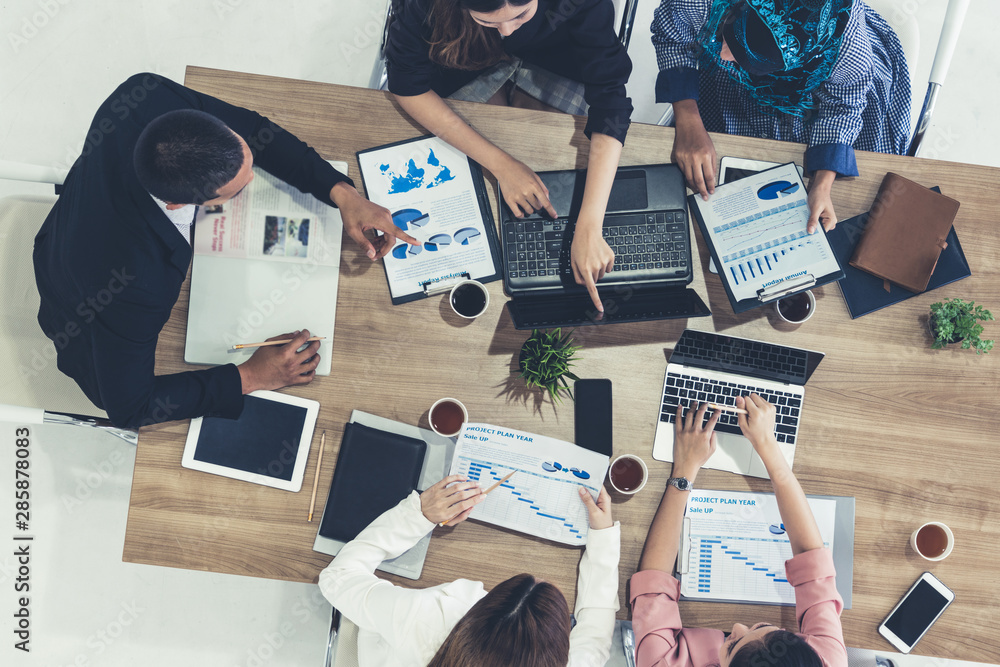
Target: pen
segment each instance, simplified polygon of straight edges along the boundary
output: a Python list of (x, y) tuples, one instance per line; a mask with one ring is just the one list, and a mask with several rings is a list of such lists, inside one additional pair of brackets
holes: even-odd
[[(514, 470), (507, 475), (503, 478), (492, 485), (484, 491), (482, 495), (486, 495), (495, 489), (499, 486), (504, 482), (508, 480), (515, 474), (516, 470)], [(447, 525), (455, 517), (451, 517), (451, 518), (444, 521), (439, 524), (439, 526), (443, 526)]]
[(746, 415), (749, 414), (747, 410), (736, 407), (735, 406), (723, 405), (712, 403), (708, 407), (713, 410), (719, 410), (724, 411), (733, 412)]
[[(235, 350), (244, 349), (286, 344), (292, 341), (292, 339), (283, 339), (279, 340), (233, 345), (231, 349)], [(308, 338), (306, 342), (318, 341), (325, 340), (325, 337), (319, 336), (313, 336), (315, 337)]]
[(311, 522), (313, 516), (318, 485), (323, 455), (325, 448), (325, 430), (324, 430), (321, 437), (321, 442), (315, 475), (309, 512), (307, 521)]

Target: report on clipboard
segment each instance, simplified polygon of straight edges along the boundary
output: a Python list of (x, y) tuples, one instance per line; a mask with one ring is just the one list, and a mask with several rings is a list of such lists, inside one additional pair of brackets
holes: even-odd
[(361, 151), (357, 155), (368, 199), (389, 209), (395, 225), (422, 243), (413, 245), (399, 241), (383, 260), (393, 305), (414, 300), (451, 287), (465, 277), (485, 282), (499, 279), (501, 265), (498, 240), (481, 170), (478, 164), (442, 140), (432, 136), (424, 137)]
[(790, 163), (717, 187), (707, 202), (694, 195), (689, 196), (693, 213), (710, 248), (735, 309), (739, 312), (791, 293), (843, 277), (843, 272), (821, 228), (811, 235), (807, 231), (809, 212), (807, 192), (795, 165)]

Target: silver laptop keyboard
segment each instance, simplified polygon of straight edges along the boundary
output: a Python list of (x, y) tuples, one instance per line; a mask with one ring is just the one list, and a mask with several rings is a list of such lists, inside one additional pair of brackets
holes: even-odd
[[(756, 393), (775, 406), (777, 410), (775, 432), (778, 442), (782, 443), (795, 444), (798, 423), (802, 400), (800, 395), (755, 386), (751, 384), (742, 384), (712, 380), (700, 377), (668, 372), (666, 379), (661, 409), (660, 422), (674, 423), (678, 403), (687, 406), (697, 402), (717, 403), (721, 405), (736, 406), (736, 397)], [(741, 434), (738, 424), (738, 414), (723, 411), (715, 429), (721, 432)], [(706, 422), (711, 412), (706, 411)]]

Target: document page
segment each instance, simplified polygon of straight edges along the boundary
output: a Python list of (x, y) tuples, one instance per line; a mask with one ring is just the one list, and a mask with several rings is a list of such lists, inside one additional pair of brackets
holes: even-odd
[(585, 545), (589, 530), (589, 515), (578, 493), (579, 486), (585, 486), (596, 500), (603, 483), (609, 463), (608, 457), (586, 450), (571, 443), (511, 429), (480, 423), (466, 423), (459, 434), (450, 474), (462, 474), (481, 483), (483, 490), (487, 489), (513, 471), (514, 475), (494, 490), (471, 513), (470, 518), (570, 545)]
[(435, 136), (359, 153), (358, 158), (367, 194), (370, 200), (389, 209), (396, 225), (420, 241), (421, 246), (399, 242), (384, 260), (390, 291), (394, 298), (423, 292), (423, 283), (453, 278), (467, 272), (475, 279), (493, 276), (497, 271), (486, 234), (484, 218), (468, 157)]
[[(795, 601), (793, 588), (786, 579), (784, 562), (793, 556), (774, 495), (723, 491), (695, 490), (688, 501), (681, 557), (681, 594), (688, 598), (739, 601), (792, 605)], [(836, 500), (808, 498), (808, 502), (817, 521), (824, 544), (828, 548), (833, 549), (836, 508)]]
[[(342, 223), (339, 211), (254, 166), (254, 178), (243, 193), (220, 205), (199, 207), (195, 222), (194, 254), (220, 257), (261, 259), (275, 261), (310, 263), (338, 267)], [(346, 163), (331, 163), (345, 174)]]
[(760, 289), (810, 274), (817, 279), (841, 269), (823, 231), (807, 234), (809, 211), (806, 189), (794, 164), (789, 163), (718, 187), (706, 202), (697, 197), (697, 204), (708, 232), (710, 244), (714, 247), (722, 263), (721, 271), (737, 300), (756, 299)]

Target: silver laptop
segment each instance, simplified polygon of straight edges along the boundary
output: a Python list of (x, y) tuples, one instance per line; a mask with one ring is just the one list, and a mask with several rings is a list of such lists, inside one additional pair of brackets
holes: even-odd
[[(825, 355), (821, 353), (748, 339), (688, 329), (684, 331), (670, 356), (665, 376), (653, 448), (653, 458), (662, 461), (673, 461), (674, 426), (677, 404), (687, 406), (696, 402), (735, 406), (737, 397), (756, 393), (777, 407), (775, 435), (788, 463), (792, 466), (804, 400), (804, 385)], [(738, 426), (738, 414), (724, 411), (717, 424), (718, 448), (704, 467), (762, 478), (768, 477), (764, 464)]]

